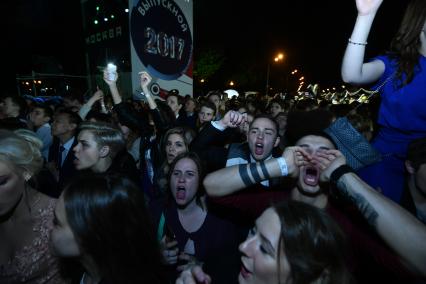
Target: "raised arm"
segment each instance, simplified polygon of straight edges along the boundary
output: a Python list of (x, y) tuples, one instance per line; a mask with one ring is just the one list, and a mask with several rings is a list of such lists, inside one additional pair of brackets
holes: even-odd
[(98, 87), (97, 90), (93, 95), (80, 109), (78, 113), (82, 120), (86, 120), (85, 119), (87, 115), (90, 111), (94, 104), (98, 101), (102, 100), (104, 95), (102, 91)]
[(148, 87), (148, 86), (152, 80), (152, 78), (147, 72), (143, 71), (141, 72), (139, 72), (141, 83), (141, 87), (149, 105), (150, 109), (152, 110), (157, 108), (157, 105), (155, 101), (152, 97), (151, 93)]
[(113, 79), (108, 78), (108, 73), (105, 69), (104, 74), (104, 81), (108, 84), (113, 99), (114, 105), (114, 110), (117, 112), (120, 123), (125, 125), (134, 127), (139, 129), (141, 136), (150, 136), (152, 131), (151, 127), (149, 125), (149, 121), (136, 113), (133, 109), (128, 107), (122, 100), (121, 96), (118, 90), (116, 83), (118, 77), (118, 73)]
[(360, 84), (368, 84), (377, 81), (384, 72), (385, 66), (383, 62), (378, 59), (368, 63), (364, 63), (365, 50), (367, 43), (367, 39), (375, 16), (383, 0), (356, 0), (356, 3), (358, 14), (354, 28), (347, 45), (342, 64), (341, 73), (343, 81), (347, 83)]
[(298, 170), (300, 166), (306, 163), (308, 155), (301, 147), (288, 147), (284, 152), (282, 157), (278, 158), (274, 158), (264, 161), (253, 163), (236, 165), (220, 169), (207, 175), (203, 183), (208, 195), (215, 197), (225, 196), (236, 192), (242, 189), (272, 178), (288, 175), (294, 177), (298, 175)]
[(104, 70), (103, 77), (104, 80), (109, 87), (112, 97), (114, 105), (117, 105), (121, 103), (122, 102), (122, 98), (119, 92), (116, 84), (118, 77), (118, 73), (115, 73), (115, 75), (113, 79), (109, 78), (107, 70)]
[(380, 193), (373, 189), (354, 173), (345, 171), (343, 166), (347, 163), (344, 157), (338, 150), (331, 150), (325, 153), (318, 159), (314, 158), (324, 171), (321, 176), (322, 181), (334, 181), (341, 195), (349, 199), (359, 210), (369, 223), (389, 246), (412, 268), (422, 275), (426, 277), (426, 226), (419, 221), (407, 211)]

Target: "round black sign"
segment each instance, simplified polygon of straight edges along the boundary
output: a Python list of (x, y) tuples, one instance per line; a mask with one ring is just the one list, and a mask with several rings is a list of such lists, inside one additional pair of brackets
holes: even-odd
[(130, 23), (131, 27), (131, 35), (134, 47), (139, 58), (148, 70), (148, 72), (154, 76), (164, 80), (173, 80), (185, 73), (190, 63), (193, 49), (191, 32), (187, 20), (179, 7), (174, 1), (164, 0), (140, 0), (132, 10)]

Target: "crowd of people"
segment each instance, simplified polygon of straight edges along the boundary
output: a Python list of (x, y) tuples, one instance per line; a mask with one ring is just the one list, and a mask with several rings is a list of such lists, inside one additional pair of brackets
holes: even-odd
[[(392, 42), (388, 53), (366, 60), (364, 56), (369, 31), (382, 0), (356, 0), (358, 16), (342, 62), (342, 79), (353, 84), (375, 83), (382, 93), (377, 123), (372, 119), (374, 111), (369, 104), (330, 105), (322, 103), (314, 97), (296, 101), (289, 96), (242, 95), (230, 98), (222, 91), (211, 91), (205, 96), (185, 96), (172, 89), (165, 98), (150, 94), (151, 75), (144, 71), (139, 73), (143, 100), (124, 99), (117, 87), (118, 74), (109, 77), (106, 69), (103, 77), (108, 93), (98, 89), (85, 101), (76, 94), (67, 95), (61, 104), (51, 105), (35, 103), (12, 94), (2, 96), (0, 115), (0, 283), (186, 283), (382, 283), (426, 283), (426, 106), (424, 97), (426, 86), (426, 6), (425, 0), (411, 0), (398, 32)], [(382, 155), (381, 161), (356, 171), (349, 166), (344, 152), (324, 130), (337, 118), (348, 113), (349, 120)]]

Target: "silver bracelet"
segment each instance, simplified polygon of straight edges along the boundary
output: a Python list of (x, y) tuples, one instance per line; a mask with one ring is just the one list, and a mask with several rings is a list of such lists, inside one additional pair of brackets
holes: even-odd
[(358, 45), (365, 46), (369, 43), (365, 42), (364, 43), (356, 42), (352, 41), (349, 37), (348, 42), (349, 44)]

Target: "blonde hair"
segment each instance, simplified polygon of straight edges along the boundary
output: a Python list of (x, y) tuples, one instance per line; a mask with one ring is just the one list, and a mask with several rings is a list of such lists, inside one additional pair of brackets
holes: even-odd
[(100, 147), (107, 146), (110, 148), (110, 155), (112, 159), (116, 156), (118, 152), (119, 152), (125, 148), (125, 140), (120, 130), (114, 125), (109, 123), (103, 122), (94, 122), (86, 121), (81, 123), (79, 128), (80, 132), (84, 130), (88, 131), (92, 133), (96, 142)]
[(43, 158), (40, 150), (43, 144), (41, 140), (37, 138), (34, 132), (24, 129), (18, 129), (13, 132), (6, 130), (0, 130), (0, 160), (12, 163), (15, 166), (32, 175), (36, 174), (43, 166)]

